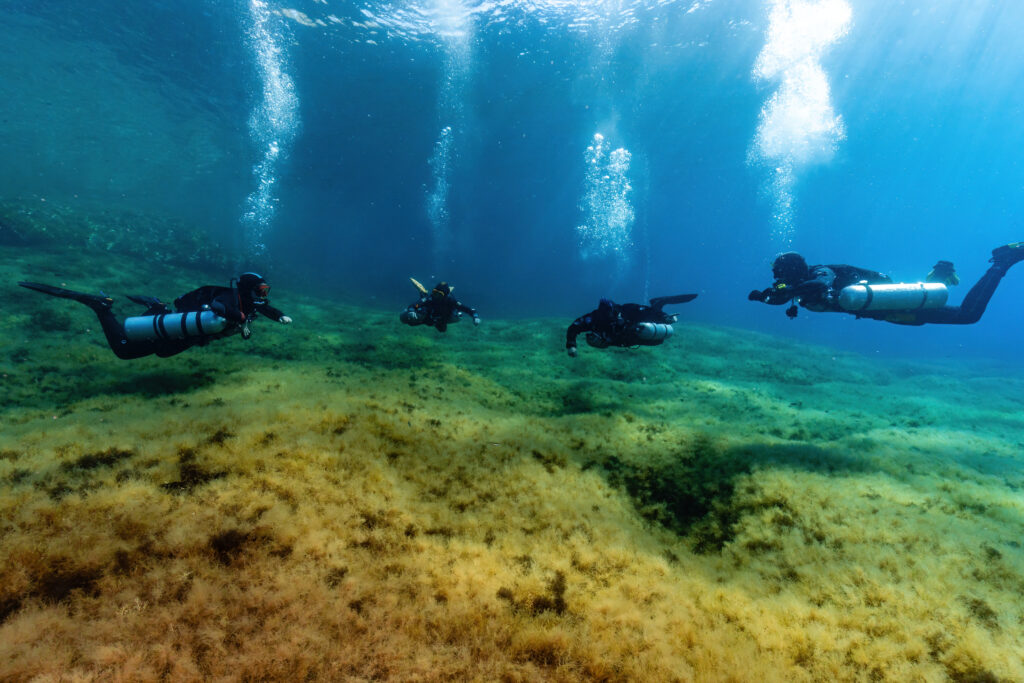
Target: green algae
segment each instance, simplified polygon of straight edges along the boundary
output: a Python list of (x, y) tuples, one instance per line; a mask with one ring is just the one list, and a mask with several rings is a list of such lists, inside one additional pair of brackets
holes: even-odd
[[(221, 246), (214, 241), (200, 228), (172, 218), (162, 218), (138, 212), (105, 208), (84, 211), (78, 207), (36, 200), (30, 202), (7, 200), (0, 203), (0, 246), (47, 248), (56, 246), (83, 249), (93, 262), (100, 261), (109, 254), (142, 258), (148, 263), (189, 265), (210, 269), (227, 269), (233, 261)], [(71, 266), (64, 275), (76, 274), (76, 270)]]
[[(492, 672), (561, 681), (672, 676), (714, 680), (701, 663), (747, 656), (762, 680), (881, 679), (1011, 680), (1024, 674), (1018, 652), (1024, 619), (1016, 598), (1024, 588), (1024, 508), (1021, 504), (1024, 381), (1007, 372), (997, 382), (970, 367), (877, 361), (746, 332), (686, 324), (661, 348), (563, 354), (564, 320), (487, 320), (481, 327), (453, 326), (446, 335), (400, 326), (396, 311), (380, 311), (314, 298), (275, 280), (275, 303), (296, 320), (290, 327), (259, 320), (252, 340), (225, 339), (170, 359), (116, 360), (86, 307), (19, 289), (15, 281), (31, 279), (114, 295), (122, 315), (141, 282), (162, 298), (230, 277), (229, 271), (140, 261), (116, 250), (94, 266), (89, 253), (10, 244), (0, 247), (0, 294), (9, 305), (0, 326), (2, 375), (0, 458), (6, 560), (0, 598), (0, 628), (14, 646), (34, 638), (44, 646), (10, 655), (7, 673), (97, 676), (134, 671), (128, 658), (97, 659), (91, 629), (130, 643), (136, 630), (180, 653), (175, 663), (208, 676), (236, 674), (285, 633), (305, 644), (279, 656), (314, 673), (337, 661), (406, 650), (453, 668), (461, 648), (489, 654)], [(227, 618), (245, 624), (247, 611), (269, 624), (218, 637), (214, 656), (208, 634)], [(46, 641), (32, 619), (59, 619), (64, 641)], [(363, 655), (312, 636), (317, 632), (344, 633)], [(753, 679), (722, 663), (718, 678)], [(372, 343), (343, 320), (375, 329)], [(240, 584), (256, 597), (249, 604), (229, 587)], [(452, 652), (424, 634), (442, 632)], [(191, 625), (172, 633), (163, 619)], [(348, 675), (374, 677), (354, 663)], [(468, 679), (489, 674), (457, 668)]]

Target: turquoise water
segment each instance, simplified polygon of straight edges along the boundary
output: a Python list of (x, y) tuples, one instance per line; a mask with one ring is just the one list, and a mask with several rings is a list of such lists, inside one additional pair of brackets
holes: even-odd
[[(623, 301), (690, 289), (703, 295), (686, 313), (698, 321), (737, 325), (874, 353), (947, 357), (1014, 355), (1019, 282), (1008, 278), (981, 325), (968, 329), (905, 330), (828, 315), (792, 322), (744, 300), (746, 292), (769, 282), (768, 262), (777, 251), (795, 247), (813, 262), (853, 263), (908, 280), (919, 278), (940, 258), (957, 263), (966, 289), (983, 271), (991, 248), (1019, 238), (1014, 199), (1020, 188), (1020, 53), (1010, 28), (1021, 18), (1015, 6), (860, 2), (438, 2), (418, 4), (210, 4), (6, 3), (1, 148), (9, 161), (0, 171), (7, 196), (120, 206), (179, 217), (199, 226), (241, 259), (309, 278), (308, 285), (362, 302), (403, 303), (407, 275), (457, 280), (491, 316), (578, 315), (604, 294)], [(598, 134), (604, 142), (603, 162), (589, 152)], [(619, 149), (618, 171), (608, 164)]]
[[(795, 321), (746, 295), (771, 284), (771, 257), (794, 248), (814, 263), (849, 263), (915, 282), (940, 258), (955, 261), (963, 283), (949, 295), (954, 305), (985, 270), (993, 247), (1024, 238), (1019, 212), (1023, 58), (1016, 34), (1024, 9), (1009, 3), (899, 3), (851, 0), (524, 1), (132, 3), (9, 0), (0, 13), (0, 292), (6, 302), (0, 332), (0, 678), (374, 680), (1020, 680), (1022, 558), (1020, 316), (1024, 271), (1010, 270), (979, 324), (912, 328), (803, 310)], [(116, 360), (88, 308), (16, 287), (24, 279), (112, 295), (119, 316), (134, 312), (128, 293), (172, 298), (202, 284), (224, 284), (245, 269), (263, 272), (292, 326), (259, 320), (251, 340), (225, 339), (169, 359)], [(606, 296), (621, 302), (697, 291), (664, 347), (564, 352), (565, 325)], [(444, 334), (400, 325), (397, 313), (417, 295), (409, 280), (453, 282), (458, 298), (481, 311), (482, 326), (454, 325)]]

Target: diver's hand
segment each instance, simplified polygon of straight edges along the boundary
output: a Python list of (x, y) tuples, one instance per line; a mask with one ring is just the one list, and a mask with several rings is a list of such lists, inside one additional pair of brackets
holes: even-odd
[(748, 300), (753, 301), (765, 302), (766, 296), (761, 290), (752, 290), (748, 295)]
[(474, 326), (479, 326), (481, 322), (481, 320), (479, 316), (474, 316), (473, 318), (473, 322)]
[(577, 357), (578, 353), (578, 350), (576, 346), (569, 346), (571, 347), (567, 347), (567, 352), (569, 356), (573, 358)]
[(288, 324), (292, 323), (292, 319), (288, 316), (283, 316), (277, 321), (283, 324)]
[(795, 319), (798, 314), (798, 308), (795, 304), (786, 309), (786, 315), (791, 319)]

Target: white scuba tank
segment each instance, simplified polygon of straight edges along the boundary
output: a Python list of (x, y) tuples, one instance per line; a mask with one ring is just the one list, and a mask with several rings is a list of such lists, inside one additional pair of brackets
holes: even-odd
[(645, 341), (663, 341), (671, 337), (674, 331), (672, 325), (660, 323), (644, 322), (636, 324), (636, 333), (638, 338)]
[(217, 334), (228, 328), (231, 322), (209, 310), (195, 312), (162, 314), (153, 316), (140, 316), (126, 318), (123, 325), (126, 338), (131, 341), (178, 340), (188, 338), (209, 336)]
[(839, 291), (838, 300), (839, 307), (846, 311), (856, 312), (865, 311), (914, 310), (925, 308), (938, 308), (945, 305), (948, 297), (948, 290), (945, 284), (925, 282), (888, 284), (868, 284), (864, 282), (848, 286)]

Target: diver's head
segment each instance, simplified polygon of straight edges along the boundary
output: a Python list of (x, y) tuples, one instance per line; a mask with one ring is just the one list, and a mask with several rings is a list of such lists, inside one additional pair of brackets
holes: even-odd
[(252, 272), (248, 272), (241, 275), (238, 280), (238, 285), (239, 291), (242, 296), (255, 303), (266, 303), (268, 299), (270, 288), (269, 284), (264, 280), (262, 276)]
[(436, 300), (443, 299), (450, 295), (452, 289), (447, 282), (442, 281), (435, 285), (431, 293), (431, 297)]
[(614, 308), (614, 303), (611, 299), (605, 298), (601, 298), (599, 302), (598, 310), (601, 311), (610, 310)]
[(776, 280), (787, 284), (793, 284), (805, 281), (809, 276), (809, 268), (804, 258), (798, 252), (784, 252), (775, 257), (772, 264), (772, 271)]

